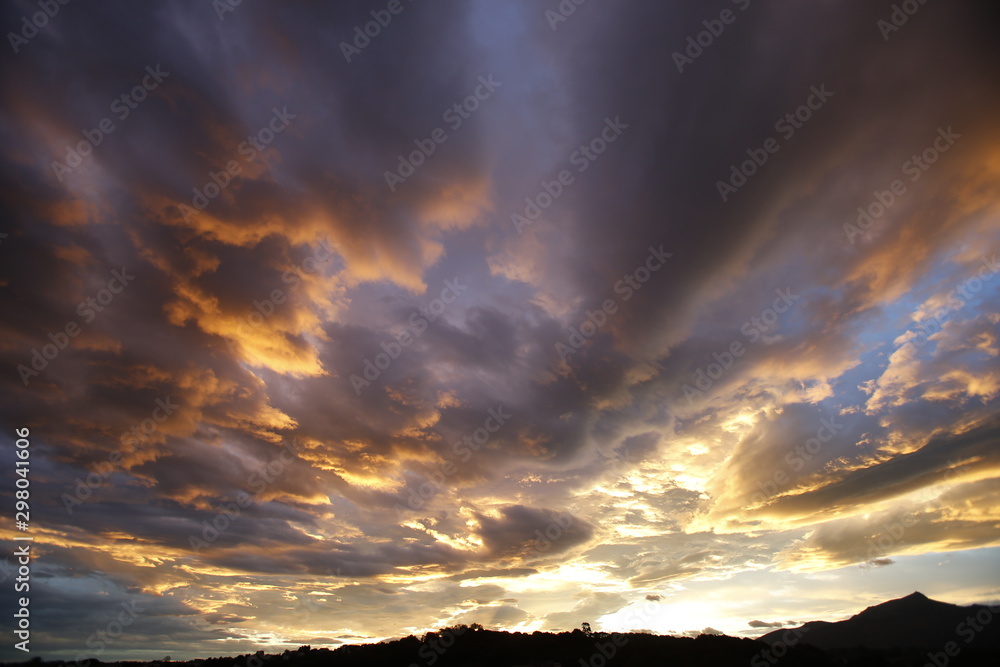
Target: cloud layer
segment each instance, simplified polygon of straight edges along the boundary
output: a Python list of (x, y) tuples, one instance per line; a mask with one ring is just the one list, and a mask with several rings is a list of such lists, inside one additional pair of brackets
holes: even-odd
[[(100, 648), (103, 657), (199, 656), (396, 636), (457, 622), (523, 630), (579, 627), (687, 632), (706, 626), (756, 635), (783, 623), (836, 616), (916, 588), (961, 603), (996, 592), (1000, 295), (998, 80), (991, 3), (926, 4), (893, 31), (890, 7), (825, 3), (807, 9), (736, 0), (712, 6), (584, 3), (571, 12), (532, 3), (336, 3), (242, 4), (225, 12), (206, 3), (65, 5), (29, 38), (13, 40), (3, 76), (2, 307), (3, 425), (31, 429), (34, 640), (46, 658), (99, 654), (93, 638), (125, 604), (139, 611), (129, 630)], [(35, 5), (7, 3), (2, 22), (18, 35)], [(950, 554), (966, 563), (925, 581), (929, 560)], [(874, 568), (901, 572), (881, 589), (868, 578)]]

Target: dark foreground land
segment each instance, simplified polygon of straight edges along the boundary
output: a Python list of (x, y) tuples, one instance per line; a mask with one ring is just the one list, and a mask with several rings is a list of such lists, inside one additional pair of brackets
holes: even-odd
[(334, 650), (304, 647), (276, 655), (257, 654), (189, 661), (104, 663), (93, 659), (88, 663), (31, 661), (31, 667), (100, 667), (105, 664), (120, 667), (368, 667), (508, 667), (521, 666), (554, 667), (657, 666), (684, 667), (757, 667), (782, 666), (825, 667), (844, 666), (945, 667), (1000, 667), (1000, 650), (964, 649), (954, 656), (925, 649), (819, 649), (801, 641), (791, 645), (769, 644), (764, 641), (703, 634), (695, 638), (634, 634), (585, 633), (580, 630), (556, 634), (536, 632), (531, 634), (499, 632), (458, 627), (428, 634), (421, 638), (411, 637), (383, 643), (340, 647)]

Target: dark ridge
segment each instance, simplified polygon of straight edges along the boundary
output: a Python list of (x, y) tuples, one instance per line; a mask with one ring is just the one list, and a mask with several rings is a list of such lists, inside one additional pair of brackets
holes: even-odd
[(1000, 622), (992, 622), (995, 615), (1000, 614), (1000, 607), (981, 605), (960, 606), (933, 600), (917, 591), (907, 596), (872, 606), (846, 620), (838, 622), (809, 622), (799, 627), (774, 631), (760, 638), (767, 643), (782, 640), (786, 632), (801, 633), (801, 641), (822, 649), (846, 649), (856, 647), (873, 649), (912, 648), (940, 650), (952, 641), (960, 649), (1000, 650)]

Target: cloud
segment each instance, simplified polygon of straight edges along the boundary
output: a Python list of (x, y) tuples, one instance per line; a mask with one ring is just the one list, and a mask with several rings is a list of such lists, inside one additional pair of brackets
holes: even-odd
[(597, 628), (599, 624), (593, 623), (601, 617), (616, 612), (625, 607), (628, 601), (625, 597), (614, 593), (606, 592), (595, 592), (581, 597), (570, 611), (549, 613), (545, 619), (546, 628), (553, 629), (560, 627), (578, 627), (585, 622), (592, 623), (593, 627)]
[(501, 509), (498, 517), (477, 515), (479, 525), (477, 533), (488, 550), (495, 556), (507, 557), (514, 556), (530, 559), (566, 551), (587, 542), (594, 534), (594, 527), (587, 522), (564, 512), (530, 508), (519, 505), (512, 505)]
[[(136, 599), (149, 610), (102, 658), (134, 657), (145, 650), (204, 657), (228, 638), (226, 650), (255, 651), (257, 638), (347, 642), (417, 633), (462, 619), (519, 630), (607, 623), (635, 601), (661, 602), (693, 590), (719, 608), (745, 585), (777, 590), (838, 571), (840, 602), (805, 602), (778, 617), (839, 613), (872, 590), (855, 564), (908, 573), (921, 554), (995, 549), (1000, 298), (995, 273), (998, 157), (993, 12), (984, 4), (929, 6), (886, 42), (875, 27), (885, 8), (829, 4), (808, 10), (751, 6), (683, 73), (671, 56), (706, 19), (699, 8), (631, 2), (582, 10), (554, 32), (533, 2), (411, 4), (348, 63), (340, 45), (372, 18), (366, 9), (337, 4), (240, 5), (221, 20), (206, 4), (183, 0), (164, 6), (62, 7), (0, 74), (2, 149), (0, 300), (1, 422), (32, 431), (32, 508), (39, 520), (38, 626), (65, 629), (38, 637), (48, 656), (67, 658), (124, 601)], [(742, 606), (729, 626), (711, 616), (676, 620), (661, 604), (660, 630), (708, 625), (732, 631), (772, 610)], [(718, 189), (771, 136), (780, 146), (723, 202)], [(791, 134), (776, 127), (821, 85), (833, 95)], [(401, 184), (385, 182), (438, 128), (448, 135)], [(905, 188), (863, 234), (846, 230), (899, 179)], [(959, 138), (915, 176), (903, 166), (950, 129)], [(133, 108), (121, 100), (146, 77), (148, 66), (170, 73)], [(940, 576), (961, 592), (978, 570), (971, 565)], [(510, 220), (534, 201), (540, 212), (519, 234)], [(115, 127), (88, 151), (88, 138), (106, 117)], [(22, 9), (10, 2), (0, 12), (8, 25), (20, 26)], [(474, 96), (483, 76), (500, 83), (486, 100)], [(466, 287), (446, 305), (442, 291), (456, 282)], [(487, 433), (491, 409), (511, 416)], [(653, 271), (647, 261), (657, 251), (672, 255)], [(114, 271), (135, 277), (112, 292)], [(610, 124), (623, 129), (613, 142), (600, 135)], [(563, 170), (573, 179), (551, 194)]]

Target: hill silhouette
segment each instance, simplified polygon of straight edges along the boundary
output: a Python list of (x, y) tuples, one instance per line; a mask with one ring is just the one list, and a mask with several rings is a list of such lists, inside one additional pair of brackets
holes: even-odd
[(990, 607), (983, 605), (960, 606), (933, 600), (917, 591), (905, 597), (892, 600), (870, 607), (846, 620), (837, 622), (812, 621), (794, 629), (778, 630), (764, 635), (761, 640), (770, 643), (779, 640), (789, 631), (802, 633), (802, 642), (823, 649), (846, 649), (859, 646), (871, 649), (916, 648), (939, 650), (952, 641), (960, 648), (1000, 650), (1000, 621), (992, 622), (995, 616), (1000, 615), (1000, 607)]
[[(672, 637), (638, 633), (586, 633), (579, 630), (561, 633), (512, 633), (474, 629), (459, 626), (425, 634), (423, 638), (411, 637), (374, 644), (342, 646), (334, 650), (305, 647), (275, 655), (256, 654), (182, 662), (132, 663), (101, 663), (93, 660), (87, 665), (70, 662), (35, 662), (30, 667), (100, 667), (104, 664), (117, 666), (176, 667), (553, 667), (594, 667), (664, 665), (675, 667), (748, 666), (755, 660), (762, 660), (771, 647), (757, 640), (716, 635), (701, 635), (697, 637)], [(818, 649), (808, 646), (792, 646), (778, 664), (790, 667), (834, 667), (837, 663), (831, 661)]]

